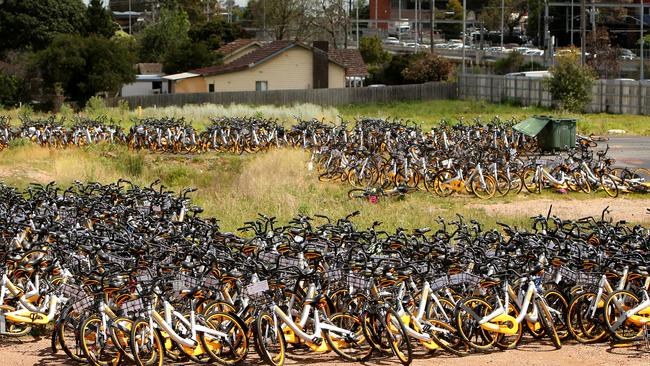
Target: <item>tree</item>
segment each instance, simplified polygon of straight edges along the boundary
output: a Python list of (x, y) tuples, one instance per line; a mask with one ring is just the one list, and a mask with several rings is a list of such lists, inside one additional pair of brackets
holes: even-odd
[(349, 19), (346, 10), (347, 1), (341, 0), (319, 0), (321, 15), (321, 25), (320, 26), (327, 35), (334, 48), (340, 48), (339, 40), (342, 39), (347, 47), (347, 35), (349, 27)]
[(595, 80), (595, 72), (587, 65), (584, 66), (580, 65), (580, 52), (573, 47), (570, 52), (564, 53), (556, 58), (556, 64), (549, 69), (553, 77), (546, 79), (546, 83), (554, 101), (559, 102), (561, 107), (570, 111), (577, 112), (581, 112), (586, 104), (590, 101), (591, 97), (593, 83)]
[(139, 48), (139, 58), (141, 62), (163, 62), (167, 52), (174, 52), (177, 48), (188, 44), (189, 39), (188, 32), (190, 28), (190, 23), (187, 15), (184, 11), (171, 9), (167, 8), (163, 8), (157, 21), (148, 25), (138, 34)]
[(163, 62), (163, 71), (168, 74), (172, 74), (203, 67), (214, 65), (220, 63), (221, 59), (220, 55), (212, 50), (203, 42), (196, 43), (188, 40), (188, 43), (179, 47), (172, 49), (166, 53)]
[(368, 64), (384, 64), (390, 60), (390, 54), (383, 47), (381, 40), (377, 37), (363, 37), (360, 41), (359, 50), (365, 63)]
[(86, 11), (86, 26), (85, 30), (88, 35), (92, 34), (107, 38), (111, 38), (120, 27), (112, 21), (111, 15), (106, 8), (104, 8), (102, 0), (91, 0)]
[(111, 40), (94, 35), (85, 38), (77, 35), (60, 35), (55, 37), (50, 46), (36, 54), (34, 62), (42, 77), (45, 88), (51, 91), (62, 88), (66, 96), (83, 104), (91, 97), (100, 92), (116, 93), (123, 84), (131, 82), (135, 79), (133, 65), (135, 59), (124, 44), (115, 39)]
[(597, 74), (603, 79), (607, 79), (619, 77), (620, 73), (620, 62), (619, 57), (621, 52), (619, 48), (612, 46), (608, 30), (603, 27), (599, 27), (595, 32), (591, 32), (588, 34), (586, 46), (586, 52), (590, 54), (587, 60), (588, 65), (592, 67)]
[[(523, 17), (527, 15), (528, 7), (528, 0), (503, 0), (504, 4), (504, 30), (508, 35), (512, 35), (515, 27), (519, 25)], [(501, 14), (502, 10), (501, 5), (501, 0), (489, 0), (488, 4), (482, 9), (480, 18), (488, 30), (497, 30), (501, 31)], [(512, 16), (512, 14), (516, 14), (516, 16)]]
[(86, 9), (81, 0), (3, 0), (0, 10), (0, 53), (10, 49), (26, 49), (39, 50), (47, 47), (57, 34), (78, 34), (84, 29)]
[(275, 40), (292, 39), (306, 39), (315, 29), (314, 24), (317, 12), (316, 2), (312, 0), (250, 0), (248, 4), (249, 10), (248, 12), (252, 19), (256, 27), (261, 28), (265, 27), (268, 34)]
[[(463, 20), (463, 6), (459, 0), (451, 0), (447, 3), (445, 12), (441, 11), (436, 13), (436, 19), (459, 20)], [(462, 24), (437, 24), (436, 27), (441, 30), (441, 31), (447, 39), (454, 38), (458, 38), (462, 30)]]
[(444, 58), (434, 54), (428, 53), (413, 60), (409, 66), (401, 72), (406, 82), (421, 83), (447, 80), (453, 70), (453, 66), (451, 62)]
[(27, 91), (25, 81), (13, 75), (6, 74), (0, 69), (0, 108), (5, 107), (13, 107), (18, 105), (19, 103), (27, 101), (29, 97)]
[(204, 24), (198, 25), (193, 25), (188, 34), (190, 39), (194, 42), (204, 42), (208, 49), (213, 50), (217, 49), (223, 45), (239, 38), (250, 38), (250, 35), (239, 25), (235, 23), (229, 23), (224, 20), (219, 18), (216, 18)]
[[(191, 24), (200, 24), (205, 22), (207, 18), (205, 13), (206, 7), (205, 0), (161, 0), (161, 6), (164, 8), (177, 11), (181, 11), (187, 14), (188, 19)], [(207, 6), (210, 7), (210, 6), (215, 7), (217, 4), (213, 1), (208, 1)]]
[(494, 72), (499, 75), (504, 75), (509, 73), (516, 72), (520, 71), (525, 61), (524, 57), (521, 53), (517, 52), (510, 52), (507, 57), (497, 60), (494, 64)]

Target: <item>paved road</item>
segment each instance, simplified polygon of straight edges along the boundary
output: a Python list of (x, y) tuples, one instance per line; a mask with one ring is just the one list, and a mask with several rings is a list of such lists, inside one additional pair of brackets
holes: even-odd
[(598, 149), (604, 149), (608, 143), (610, 149), (609, 154), (616, 159), (616, 166), (641, 167), (650, 168), (650, 137), (610, 137), (609, 141), (599, 143)]

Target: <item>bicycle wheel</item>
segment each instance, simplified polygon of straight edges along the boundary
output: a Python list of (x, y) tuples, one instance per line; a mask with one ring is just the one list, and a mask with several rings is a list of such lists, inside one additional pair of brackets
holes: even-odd
[(618, 196), (619, 192), (618, 186), (614, 177), (609, 174), (602, 174), (600, 177), (600, 185), (603, 189), (607, 195), (614, 198)]
[(470, 345), (474, 349), (483, 351), (492, 347), (497, 340), (498, 334), (487, 331), (480, 327), (479, 320), (475, 319), (472, 314), (482, 317), (488, 314), (493, 310), (491, 305), (481, 298), (471, 297), (458, 301), (455, 316), (456, 327), (462, 339)]
[(546, 335), (550, 338), (551, 342), (556, 349), (562, 349), (561, 341), (555, 327), (553, 322), (553, 318), (546, 305), (543, 299), (536, 298), (535, 303), (538, 308), (539, 319), (541, 324), (545, 331)]
[(109, 334), (109, 330), (105, 328), (100, 317), (92, 314), (81, 322), (80, 333), (80, 340), (82, 349), (88, 362), (95, 366), (102, 365), (116, 365), (120, 363), (121, 359), (121, 354), (113, 344)]
[(560, 339), (560, 340), (568, 339), (570, 335), (566, 321), (568, 308), (568, 303), (564, 295), (559, 290), (547, 290), (544, 295), (548, 309), (552, 316), (554, 325)]
[(529, 193), (541, 193), (541, 189), (543, 184), (539, 181), (537, 176), (536, 169), (532, 168), (526, 168), (522, 174), (523, 185)]
[(434, 343), (435, 343), (447, 352), (457, 356), (464, 356), (469, 354), (469, 347), (459, 335), (455, 328), (451, 325), (442, 321), (433, 319), (429, 319), (431, 326), (429, 334)]
[(73, 360), (77, 362), (84, 363), (87, 361), (79, 341), (80, 339), (80, 328), (81, 314), (78, 312), (73, 310), (71, 306), (70, 306), (63, 310), (56, 327), (57, 341), (64, 353)]
[(506, 173), (502, 171), (498, 171), (496, 177), (492, 177), (495, 179), (496, 185), (496, 192), (499, 197), (503, 197), (507, 195), (510, 191), (511, 187), (511, 182)]
[(130, 343), (131, 351), (133, 355), (135, 363), (139, 366), (150, 366), (154, 365), (161, 366), (163, 362), (163, 346), (159, 335), (155, 330), (151, 328), (150, 322), (144, 318), (140, 318), (133, 322), (130, 337)]
[(475, 175), (472, 179), (470, 183), (471, 189), (474, 195), (483, 200), (493, 198), (497, 190), (497, 184), (495, 180), (492, 176), (485, 176), (482, 183), (479, 175)]
[(613, 337), (620, 341), (627, 342), (642, 339), (644, 327), (628, 320), (626, 314), (624, 320), (620, 318), (624, 316), (625, 312), (639, 305), (639, 298), (631, 292), (626, 290), (612, 292), (605, 302), (604, 309), (605, 321), (608, 328)]
[(123, 356), (131, 361), (134, 361), (133, 355), (132, 355), (130, 347), (129, 339), (132, 327), (132, 320), (128, 318), (124, 317), (119, 317), (112, 320), (112, 324), (110, 327), (110, 335), (113, 343), (118, 350)]
[(443, 197), (447, 197), (457, 191), (455, 183), (458, 181), (454, 179), (455, 173), (450, 169), (443, 169), (436, 174), (433, 180), (433, 190), (438, 196)]
[(366, 189), (356, 188), (349, 190), (348, 193), (348, 197), (351, 199), (364, 199), (368, 197), (366, 193), (367, 192)]
[(254, 334), (256, 347), (262, 359), (267, 363), (273, 366), (279, 366), (283, 365), (285, 359), (286, 343), (280, 324), (276, 322), (275, 317), (267, 312), (261, 312), (257, 317), (254, 323)]
[(388, 343), (388, 339), (382, 336), (385, 331), (385, 322), (381, 320), (379, 315), (373, 312), (362, 312), (361, 319), (362, 327), (365, 337), (376, 351), (383, 355), (391, 355), (393, 352), (391, 347)]
[(368, 361), (371, 357), (373, 348), (364, 335), (361, 322), (358, 317), (348, 313), (337, 313), (329, 316), (329, 322), (336, 327), (349, 331), (352, 334), (340, 334), (336, 332), (324, 331), (324, 337), (331, 349), (338, 355), (347, 361), (358, 362)]
[(412, 346), (404, 324), (401, 319), (395, 311), (391, 309), (388, 309), (385, 320), (387, 331), (384, 333), (392, 350), (394, 355), (398, 358), (401, 363), (406, 366), (412, 362)]
[(567, 316), (567, 323), (571, 336), (581, 343), (596, 343), (605, 339), (609, 335), (603, 325), (602, 308), (597, 308), (595, 315), (592, 315), (591, 304), (596, 298), (596, 293), (589, 291), (577, 295), (570, 301)]
[(225, 335), (215, 335), (205, 332), (200, 334), (199, 337), (204, 350), (209, 354), (211, 358), (222, 364), (229, 365), (233, 365), (245, 359), (248, 352), (248, 340), (245, 323), (235, 315), (222, 312), (215, 312), (208, 317), (205, 321), (208, 327)]

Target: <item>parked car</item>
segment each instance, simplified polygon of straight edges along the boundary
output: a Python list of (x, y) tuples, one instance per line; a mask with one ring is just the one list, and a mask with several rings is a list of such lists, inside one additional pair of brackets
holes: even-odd
[(634, 60), (638, 57), (637, 56), (635, 53), (628, 49), (621, 49), (620, 51), (619, 58), (622, 60)]
[(526, 56), (544, 56), (545, 51), (544, 50), (534, 49), (530, 49), (524, 53), (522, 53)]
[(384, 39), (383, 43), (387, 45), (400, 45), (400, 41), (395, 37), (386, 37), (388, 38)]

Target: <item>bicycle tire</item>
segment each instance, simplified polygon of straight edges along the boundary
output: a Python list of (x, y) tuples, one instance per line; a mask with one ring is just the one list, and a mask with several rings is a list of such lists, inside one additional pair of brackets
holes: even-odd
[(557, 332), (553, 322), (553, 318), (546, 305), (543, 299), (537, 298), (535, 301), (536, 305), (538, 308), (539, 319), (541, 324), (544, 329), (546, 334), (550, 339), (554, 347), (558, 350), (562, 348), (562, 343)]

